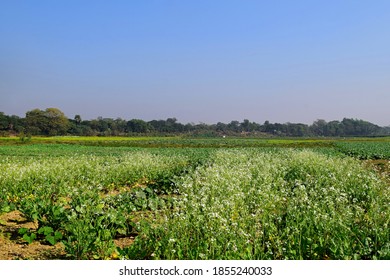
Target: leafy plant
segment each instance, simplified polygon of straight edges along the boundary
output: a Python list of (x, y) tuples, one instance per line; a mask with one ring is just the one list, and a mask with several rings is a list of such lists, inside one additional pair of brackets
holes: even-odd
[(62, 233), (59, 231), (53, 231), (55, 230), (51, 227), (46, 226), (39, 228), (39, 229), (37, 233), (43, 235), (46, 241), (47, 241), (52, 245), (54, 245), (62, 239), (63, 237)]
[(24, 240), (30, 244), (34, 241), (37, 237), (35, 233), (30, 231), (29, 229), (25, 228), (20, 228), (18, 231), (19, 234), (22, 235), (23, 240)]

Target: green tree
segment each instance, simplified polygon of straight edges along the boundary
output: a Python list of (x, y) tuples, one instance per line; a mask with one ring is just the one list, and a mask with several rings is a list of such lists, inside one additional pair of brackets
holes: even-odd
[(326, 135), (326, 131), (327, 123), (326, 121), (322, 119), (317, 119), (311, 126), (311, 128), (314, 134), (318, 136), (324, 136)]
[(61, 135), (65, 134), (70, 125), (69, 121), (62, 111), (56, 108), (48, 108), (44, 111), (37, 109), (32, 110), (27, 112), (25, 120), (26, 126), (26, 131), (34, 135), (50, 135), (52, 136), (57, 135)]
[(142, 120), (138, 119), (133, 119), (127, 122), (127, 131), (131, 133), (131, 132), (138, 133), (144, 133), (149, 132), (151, 128), (149, 124), (146, 122)]
[(81, 116), (77, 114), (76, 116), (75, 114), (74, 121), (77, 125), (80, 125), (82, 121)]
[(45, 132), (47, 128), (47, 120), (45, 116), (43, 111), (39, 109), (33, 109), (33, 110), (26, 112), (25, 122), (26, 126), (26, 132), (33, 135), (38, 135), (45, 134)]
[(2, 112), (0, 112), (0, 130), (7, 130), (9, 127), (9, 117)]
[(55, 135), (64, 135), (69, 127), (70, 125), (68, 118), (65, 115), (62, 111), (56, 108), (48, 108), (44, 111), (44, 115), (46, 119), (47, 124), (46, 133), (48, 135), (54, 136)]

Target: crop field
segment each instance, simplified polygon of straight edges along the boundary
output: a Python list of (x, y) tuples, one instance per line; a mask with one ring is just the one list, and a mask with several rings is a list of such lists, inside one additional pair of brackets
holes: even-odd
[(5, 138), (0, 140), (0, 259), (195, 259), (390, 259), (390, 138), (341, 140), (327, 139), (190, 139), (174, 137), (136, 138), (54, 138), (27, 139)]
[(336, 145), (340, 151), (348, 155), (362, 159), (390, 159), (390, 153), (389, 142), (368, 142), (358, 141), (356, 142), (341, 142), (336, 144)]

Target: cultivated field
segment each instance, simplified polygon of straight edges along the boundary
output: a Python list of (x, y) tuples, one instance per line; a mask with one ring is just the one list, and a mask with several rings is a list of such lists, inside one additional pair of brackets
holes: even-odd
[(0, 138), (0, 259), (390, 259), (390, 138), (354, 139), (257, 139), (239, 138), (229, 139), (150, 138), (55, 137), (27, 139)]

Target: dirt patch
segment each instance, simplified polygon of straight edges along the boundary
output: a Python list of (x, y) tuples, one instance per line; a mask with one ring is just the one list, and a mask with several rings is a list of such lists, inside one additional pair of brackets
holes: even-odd
[(17, 211), (11, 211), (0, 216), (0, 235), (3, 239), (7, 239), (19, 242), (23, 242), (20, 240), (20, 236), (17, 231), (21, 228), (26, 228), (30, 230), (36, 230), (38, 225), (37, 224), (37, 223), (27, 221), (23, 216), (21, 212)]
[(365, 163), (368, 167), (373, 169), (379, 174), (386, 179), (390, 181), (390, 161), (388, 160), (381, 159), (377, 159), (375, 160), (366, 160)]
[[(0, 260), (36, 260), (67, 259), (64, 245), (60, 242), (53, 246), (41, 241), (37, 240), (29, 244), (22, 237), (18, 232), (20, 228), (26, 228), (32, 231), (36, 231), (38, 228), (38, 224), (27, 220), (20, 211), (13, 211), (11, 212), (0, 215)], [(118, 247), (123, 249), (124, 248), (132, 245), (136, 236), (135, 234), (131, 236), (125, 236), (114, 239), (114, 244)]]
[(118, 238), (114, 240), (114, 244), (122, 249), (126, 247), (128, 247), (133, 244), (135, 237), (136, 236), (132, 236), (128, 237)]
[(7, 213), (0, 216), (0, 260), (29, 259), (33, 259), (37, 260), (44, 259), (63, 259), (66, 255), (62, 244), (60, 242), (54, 246), (43, 244), (38, 241), (35, 241), (30, 244), (23, 240), (21, 235), (17, 233), (20, 228), (26, 228), (30, 230), (37, 230), (37, 223), (27, 221), (19, 211), (13, 211), (8, 213)]
[(37, 223), (27, 221), (27, 220), (20, 211), (11, 211), (0, 216), (0, 228), (9, 230), (22, 228), (22, 227), (35, 230), (36, 228), (37, 230)]
[(30, 244), (25, 243), (21, 242), (14, 242), (4, 237), (0, 237), (0, 260), (15, 260), (19, 259), (22, 260), (31, 259), (36, 260), (59, 259), (65, 259), (65, 253), (61, 243), (56, 244), (55, 246), (45, 245), (40, 243), (36, 241)]
[(144, 178), (143, 178), (132, 184), (119, 186), (115, 186), (114, 184), (109, 185), (104, 188), (100, 195), (103, 198), (109, 196), (115, 196), (121, 194), (121, 193), (130, 192), (136, 189), (143, 189), (147, 188), (149, 184), (153, 184), (156, 182), (152, 181), (148, 181), (148, 179)]

